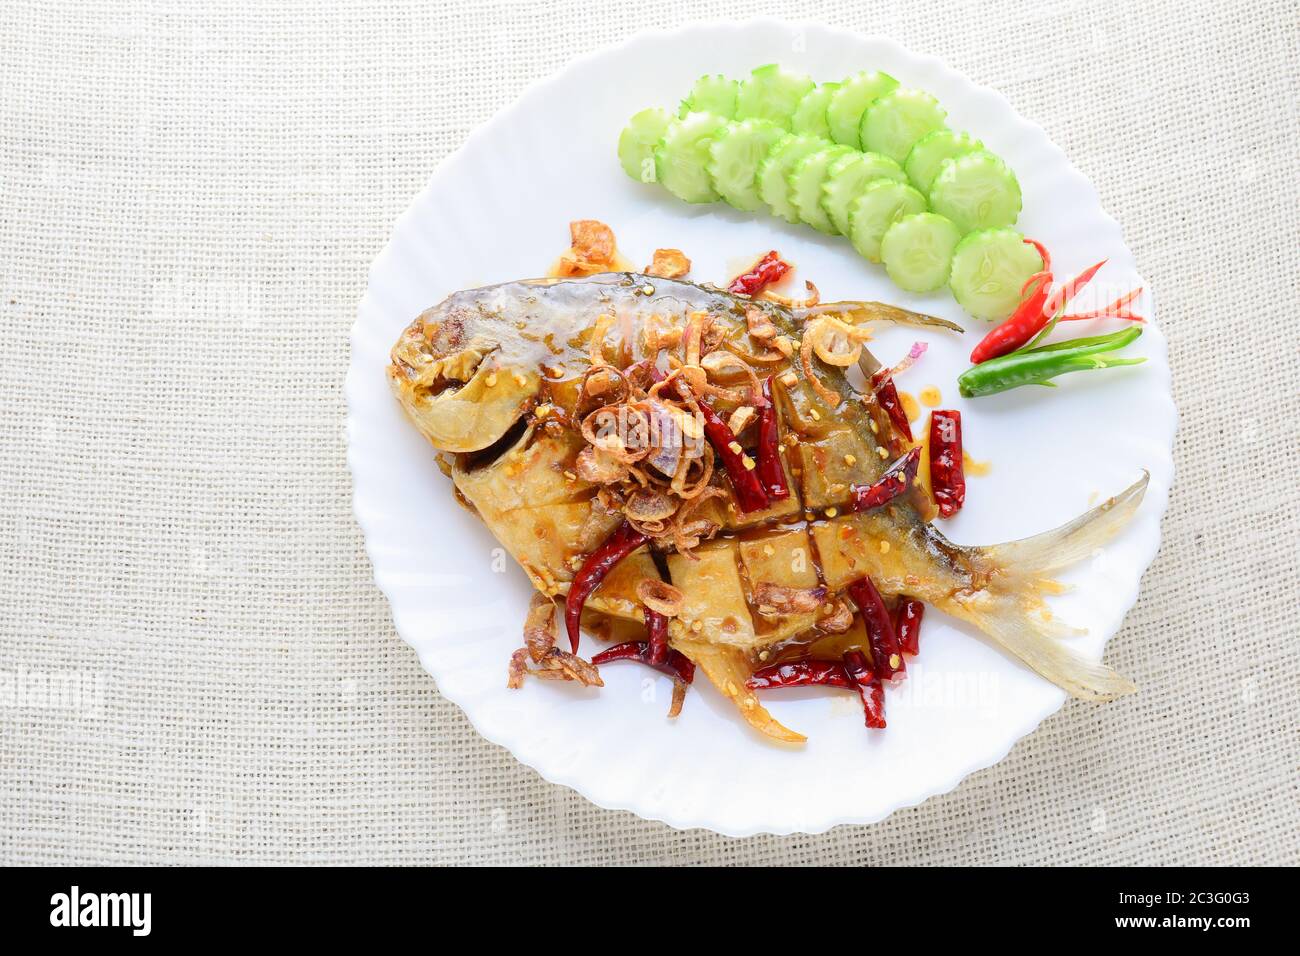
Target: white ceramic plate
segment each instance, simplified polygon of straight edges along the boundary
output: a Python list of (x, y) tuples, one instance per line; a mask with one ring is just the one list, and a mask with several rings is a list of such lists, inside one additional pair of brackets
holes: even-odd
[(917, 336), (931, 344), (923, 361), (899, 381), (905, 391), (939, 385), (945, 406), (963, 411), (967, 449), (993, 466), (988, 476), (970, 478), (967, 507), (942, 530), (960, 543), (993, 543), (1052, 528), (1150, 470), (1151, 486), (1138, 517), (1114, 544), (1065, 576), (1074, 591), (1054, 601), (1059, 616), (1089, 629), (1078, 650), (1096, 660), (1136, 598), (1140, 576), (1155, 555), (1172, 472), (1171, 447), (1175, 424), (1164, 340), (1153, 324), (1132, 351), (1149, 357), (1141, 368), (1069, 376), (1054, 390), (1028, 388), (970, 402), (959, 399), (954, 382), (985, 325), (966, 317), (946, 293), (922, 297), (902, 293), (843, 240), (825, 238), (766, 216), (683, 204), (659, 189), (628, 180), (615, 160), (615, 140), (627, 116), (648, 105), (674, 106), (701, 72), (742, 76), (755, 66), (775, 60), (829, 81), (865, 68), (882, 69), (939, 97), (954, 128), (970, 130), (1017, 171), (1025, 198), (1019, 229), (1048, 244), (1061, 278), (1105, 256), (1108, 288), (1126, 288), (1140, 281), (1117, 224), (1102, 211), (1095, 190), (1038, 127), (1019, 117), (1001, 95), (973, 84), (933, 57), (913, 54), (892, 41), (822, 27), (765, 20), (640, 33), (620, 46), (581, 58), (498, 114), (440, 166), (398, 224), (373, 269), (355, 328), (346, 387), (355, 507), (379, 585), (391, 603), (395, 624), (446, 696), (460, 705), (480, 732), (552, 781), (572, 787), (600, 806), (624, 809), (680, 827), (706, 827), (729, 835), (823, 831), (839, 823), (868, 823), (954, 787), (965, 775), (994, 763), (1064, 701), (1063, 693), (932, 608), (909, 680), (887, 694), (888, 731), (866, 732), (856, 696), (837, 692), (785, 692), (768, 698), (778, 720), (810, 736), (802, 749), (773, 745), (750, 730), (704, 680), (697, 682), (679, 719), (668, 721), (669, 682), (633, 664), (606, 667), (601, 691), (534, 681), (518, 692), (505, 689), (507, 656), (518, 646), (530, 586), (483, 525), (456, 505), (428, 447), (404, 419), (383, 374), (389, 348), (412, 317), (457, 289), (543, 274), (566, 244), (569, 220), (595, 217), (613, 226), (622, 251), (639, 266), (658, 245), (682, 248), (694, 262), (693, 279), (722, 282), (767, 249), (778, 248), (825, 297), (880, 299), (953, 319), (968, 328), (965, 337), (882, 329), (872, 347), (885, 363), (896, 361)]

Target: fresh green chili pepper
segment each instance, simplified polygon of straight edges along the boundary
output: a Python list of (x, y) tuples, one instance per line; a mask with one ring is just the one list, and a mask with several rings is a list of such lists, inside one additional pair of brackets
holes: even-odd
[[(1070, 372), (1140, 364), (1145, 358), (1126, 359), (1103, 357), (1103, 353), (1111, 352), (1125, 347), (1141, 335), (1141, 328), (1132, 327), (1107, 335), (1079, 338), (1037, 347), (1031, 341), (1028, 347), (974, 366), (958, 377), (959, 394), (968, 398), (992, 394), (1029, 384), (1054, 386), (1050, 379)], [(1036, 341), (1044, 337), (1041, 332)]]

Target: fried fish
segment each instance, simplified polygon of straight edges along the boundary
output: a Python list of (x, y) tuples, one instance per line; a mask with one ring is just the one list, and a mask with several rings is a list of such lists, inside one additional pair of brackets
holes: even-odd
[[(630, 524), (645, 542), (618, 562), (584, 602), (582, 624), (606, 639), (644, 633), (648, 588), (662, 595), (670, 647), (693, 662), (757, 730), (783, 741), (804, 739), (772, 718), (745, 683), (759, 663), (828, 638), (849, 644), (860, 631), (848, 587), (866, 576), (882, 594), (915, 597), (973, 625), (998, 646), (1076, 697), (1104, 702), (1134, 689), (1127, 679), (1068, 650), (1061, 638), (1075, 632), (1050, 616), (1043, 598), (1055, 590), (1050, 573), (1088, 556), (1130, 519), (1143, 498), (1146, 478), (1066, 525), (1021, 541), (978, 547), (953, 544), (933, 527), (930, 498), (916, 483), (881, 507), (856, 513), (852, 489), (876, 482), (909, 448), (869, 388), (850, 381), (853, 365), (876, 366), (862, 341), (874, 321), (952, 328), (950, 323), (879, 303), (847, 302), (803, 306), (754, 300), (693, 283), (633, 273), (609, 273), (582, 278), (521, 281), (458, 292), (414, 320), (393, 347), (388, 374), (394, 393), (416, 427), (442, 454), (459, 499), (480, 517), (545, 597), (563, 604), (584, 561), (621, 527)], [(766, 409), (775, 410), (780, 460), (773, 481), (786, 480), (788, 496), (763, 496), (761, 508), (742, 493)], [(736, 440), (718, 448), (701, 422), (724, 421)]]

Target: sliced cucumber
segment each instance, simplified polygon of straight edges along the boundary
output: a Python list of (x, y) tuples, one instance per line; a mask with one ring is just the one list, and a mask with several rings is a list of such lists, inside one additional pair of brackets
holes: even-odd
[(789, 181), (792, 171), (799, 161), (811, 154), (832, 145), (827, 141), (814, 136), (790, 134), (778, 141), (760, 165), (757, 180), (759, 195), (774, 213), (790, 223), (799, 223), (798, 211), (791, 202)]
[(710, 159), (706, 167), (714, 188), (727, 203), (738, 209), (753, 212), (763, 205), (757, 186), (758, 168), (776, 142), (788, 134), (774, 123), (763, 120), (745, 120), (730, 124), (714, 137), (709, 147)]
[(906, 178), (902, 168), (895, 162), (877, 153), (863, 153), (855, 151), (836, 160), (828, 169), (828, 175), (822, 187), (822, 206), (838, 233), (849, 234), (849, 207), (869, 182), (878, 179), (887, 179), (905, 182)]
[(710, 158), (709, 151), (713, 138), (727, 126), (727, 119), (708, 112), (693, 112), (684, 117), (670, 123), (662, 139), (654, 150), (656, 173), (659, 181), (674, 195), (687, 202), (702, 203), (716, 201), (719, 197), (706, 170)]
[(881, 258), (890, 277), (901, 289), (913, 292), (928, 292), (943, 286), (948, 280), (954, 252), (961, 239), (958, 229), (951, 221), (942, 216), (924, 212), (903, 217), (888, 228), (881, 241)]
[(619, 160), (625, 172), (631, 177), (641, 182), (652, 183), (657, 180), (653, 151), (655, 146), (662, 138), (670, 121), (668, 114), (661, 108), (650, 108), (637, 113), (631, 118), (619, 137), (617, 152)]
[(846, 146), (829, 145), (804, 157), (793, 168), (788, 179), (790, 201), (797, 212), (798, 220), (826, 234), (837, 235), (835, 226), (821, 205), (822, 187), (829, 174), (829, 168), (837, 160), (853, 152)]
[(736, 81), (718, 74), (701, 76), (695, 83), (686, 99), (682, 101), (679, 115), (683, 117), (690, 112), (710, 112), (728, 119), (735, 118), (738, 85)]
[(1008, 317), (1021, 300), (1021, 290), (1025, 282), (1043, 266), (1041, 257), (1034, 247), (1024, 242), (1020, 233), (1008, 228), (978, 230), (965, 236), (954, 251), (949, 284), (958, 303), (973, 317), (999, 322)]
[(965, 133), (943, 128), (929, 133), (916, 142), (909, 153), (904, 166), (910, 181), (924, 194), (928, 194), (936, 177), (945, 161), (972, 151), (984, 149), (981, 142)]
[(920, 90), (899, 88), (883, 95), (868, 107), (863, 116), (859, 133), (863, 149), (879, 152), (901, 164), (917, 141), (927, 134), (944, 126), (946, 114), (935, 98)]
[(794, 133), (817, 136), (823, 139), (830, 140), (830, 132), (827, 117), (827, 109), (832, 95), (840, 87), (838, 83), (830, 82), (821, 84), (806, 94), (800, 101), (792, 117), (791, 129)]
[(980, 229), (994, 228), (1014, 225), (1018, 218), (1022, 203), (1021, 191), (1015, 175), (1000, 158), (984, 149), (961, 155), (943, 164), (931, 187), (929, 199), (933, 209), (953, 220), (965, 233)]
[(859, 73), (843, 81), (833, 94), (827, 108), (827, 119), (831, 138), (834, 142), (857, 149), (861, 147), (859, 130), (863, 113), (872, 102), (898, 87), (898, 81), (886, 73), (874, 71)]
[(769, 64), (754, 69), (750, 77), (741, 83), (738, 91), (736, 114), (737, 119), (764, 119), (775, 123), (788, 131), (791, 127), (793, 115), (800, 101), (815, 85), (812, 79), (804, 74), (788, 70), (777, 64)]
[(860, 194), (849, 207), (849, 228), (846, 233), (860, 255), (872, 262), (881, 262), (881, 242), (884, 235), (893, 224), (904, 217), (924, 212), (928, 209), (924, 196), (911, 186), (893, 179), (878, 179), (867, 184)]

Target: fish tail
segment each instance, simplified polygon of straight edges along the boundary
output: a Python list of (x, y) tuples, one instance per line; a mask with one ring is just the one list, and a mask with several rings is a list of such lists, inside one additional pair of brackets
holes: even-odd
[(1121, 529), (1134, 514), (1143, 497), (1149, 477), (1145, 472), (1142, 478), (1116, 496), (1056, 529), (1018, 541), (971, 549), (973, 562), (987, 577), (986, 587), (956, 599), (948, 610), (975, 625), (1002, 648), (1076, 698), (1098, 702), (1109, 701), (1136, 690), (1134, 683), (1103, 664), (1090, 662), (1067, 648), (1064, 639), (1081, 632), (1051, 618), (1043, 597), (1061, 588), (1043, 575), (1090, 556)]
[(1120, 493), (1078, 517), (1054, 529), (1020, 540), (976, 549), (984, 559), (990, 561), (1005, 572), (1017, 577), (1033, 577), (1074, 564), (1090, 556), (1124, 527), (1140, 505), (1149, 480), (1149, 474), (1144, 471), (1143, 477)]

